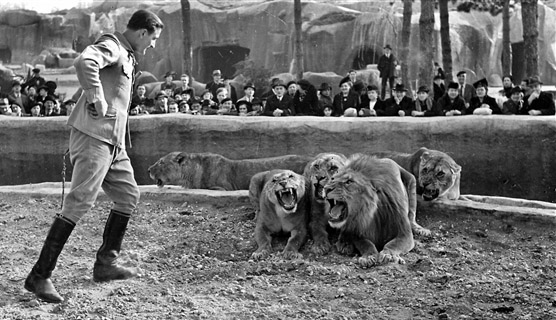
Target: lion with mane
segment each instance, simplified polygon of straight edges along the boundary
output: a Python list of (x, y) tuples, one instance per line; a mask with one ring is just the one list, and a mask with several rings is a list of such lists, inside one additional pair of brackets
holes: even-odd
[(251, 178), (249, 195), (252, 201), (258, 201), (259, 212), (256, 217), (255, 238), (258, 248), (252, 255), (253, 259), (258, 260), (266, 258), (272, 250), (272, 234), (283, 233), (291, 234), (281, 255), (286, 259), (302, 258), (299, 248), (305, 243), (307, 237), (308, 209), (309, 201), (306, 193), (309, 189), (309, 185), (304, 177), (290, 170), (273, 170), (258, 173)]
[(170, 152), (148, 168), (149, 175), (156, 183), (159, 188), (167, 184), (180, 185), (187, 189), (210, 189), (231, 191), (232, 190), (248, 190), (251, 177), (259, 172), (277, 169), (287, 169), (301, 174), (305, 166), (312, 158), (308, 156), (289, 155), (274, 157), (254, 159), (232, 160), (220, 155), (211, 153)]
[(443, 152), (422, 147), (413, 154), (394, 152), (377, 152), (371, 154), (380, 157), (392, 159), (402, 167), (412, 173), (418, 182), (417, 193), (421, 195), (424, 200), (429, 201), (444, 198), (450, 200), (458, 200), (460, 197), (460, 186), (461, 166), (456, 163), (450, 156)]
[[(350, 157), (345, 166), (336, 173), (325, 187), (330, 226), (340, 230), (340, 237), (336, 246), (353, 245), (362, 256), (357, 260), (362, 267), (369, 267), (379, 263), (393, 262), (406, 263), (400, 256), (411, 250), (414, 246), (413, 234), (408, 214), (409, 210), (409, 197), (401, 175), (405, 170), (391, 160), (357, 154)], [(345, 248), (339, 247), (340, 253)], [(403, 175), (412, 175), (407, 172)]]
[(328, 216), (325, 211), (325, 200), (326, 196), (324, 190), (324, 186), (328, 183), (330, 179), (339, 169), (343, 168), (347, 160), (343, 154), (337, 153), (320, 153), (313, 160), (306, 165), (303, 175), (310, 182), (310, 190), (311, 208), (309, 228), (313, 239), (312, 251), (317, 254), (323, 254), (328, 252), (331, 246), (328, 237), (327, 227), (328, 225)]

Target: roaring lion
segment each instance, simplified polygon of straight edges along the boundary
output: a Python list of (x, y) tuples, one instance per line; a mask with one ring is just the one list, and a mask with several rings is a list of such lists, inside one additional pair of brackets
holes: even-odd
[(390, 158), (414, 175), (418, 182), (417, 193), (422, 195), (423, 199), (427, 201), (433, 200), (439, 198), (443, 198), (451, 200), (456, 200), (460, 198), (460, 186), (461, 166), (456, 163), (450, 156), (443, 152), (422, 147), (419, 150), (412, 154), (393, 152), (377, 152), (371, 154), (379, 157)]
[(312, 251), (317, 254), (323, 254), (328, 252), (331, 246), (328, 237), (327, 227), (328, 225), (328, 217), (325, 211), (325, 198), (324, 187), (332, 176), (341, 168), (345, 165), (347, 159), (343, 154), (337, 153), (320, 153), (312, 161), (307, 164), (303, 173), (304, 177), (310, 182), (311, 192), (310, 196), (311, 202), (311, 210), (309, 227), (313, 241)]
[[(362, 256), (357, 260), (362, 267), (369, 267), (378, 263), (390, 262), (405, 263), (400, 255), (407, 253), (414, 247), (413, 233), (408, 215), (409, 207), (409, 198), (401, 176), (404, 170), (392, 160), (357, 154), (350, 157), (345, 166), (336, 173), (325, 187), (326, 196), (329, 215), (329, 224), (334, 228), (340, 229), (339, 245), (353, 244)], [(338, 248), (341, 253), (343, 248)]]
[(285, 259), (303, 258), (298, 249), (303, 245), (307, 237), (308, 209), (308, 198), (305, 194), (309, 187), (304, 177), (290, 170), (273, 170), (259, 173), (253, 176), (249, 187), (251, 201), (259, 201), (259, 211), (256, 217), (255, 238), (258, 248), (252, 255), (253, 259), (259, 260), (267, 257), (271, 251), (272, 234), (284, 232), (290, 234), (287, 244), (282, 254)]
[(249, 183), (252, 176), (259, 172), (277, 169), (287, 169), (301, 174), (305, 166), (312, 158), (308, 156), (288, 155), (276, 157), (254, 159), (232, 160), (217, 154), (203, 153), (172, 152), (161, 158), (148, 168), (149, 175), (156, 183), (159, 188), (169, 184), (180, 185), (187, 189), (239, 190), (245, 190), (249, 188)]

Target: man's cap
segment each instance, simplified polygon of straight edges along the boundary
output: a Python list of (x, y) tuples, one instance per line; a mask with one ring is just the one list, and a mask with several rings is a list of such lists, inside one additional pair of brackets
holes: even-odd
[(384, 49), (388, 49), (392, 50), (391, 46), (389, 45), (391, 44), (386, 44), (384, 47)]
[(48, 101), (53, 101), (51, 102), (55, 103), (57, 102), (55, 98), (51, 95), (47, 95), (45, 98), (44, 103), (46, 103)]
[(169, 76), (173, 76), (173, 77), (177, 74), (173, 71), (170, 71), (166, 72), (166, 73), (164, 77), (165, 77), (165, 78)]
[(372, 84), (367, 86), (367, 91), (374, 91), (378, 92), (379, 90), (377, 86)]
[(218, 69), (217, 69), (213, 71), (212, 74), (214, 76), (219, 75), (221, 76), (222, 74), (220, 70)]
[(533, 85), (538, 84), (542, 85), (543, 83), (540, 79), (540, 77), (536, 76), (534, 76), (529, 79), (529, 86)]
[(458, 77), (463, 74), (467, 74), (467, 72), (462, 70), (463, 71), (459, 71), (457, 74)]
[(262, 103), (261, 99), (257, 98), (254, 98), (251, 103), (251, 105), (262, 105)]
[(394, 87), (393, 91), (399, 91), (399, 92), (403, 91), (407, 91), (407, 90), (403, 84), (396, 84)]
[(168, 98), (168, 97), (164, 91), (160, 91), (156, 94), (155, 99), (157, 99), (161, 96), (166, 97), (164, 98)]
[(417, 91), (417, 93), (423, 92), (427, 93), (431, 90), (429, 90), (428, 86), (424, 85), (422, 86), (420, 86)]
[(519, 93), (523, 93), (523, 90), (520, 88), (522, 87), (516, 86), (514, 87), (510, 90), (510, 94)]
[(241, 105), (246, 105), (248, 109), (251, 108), (252, 104), (252, 103), (246, 100), (239, 100), (241, 101), (237, 101), (236, 106), (239, 110), (239, 108)]
[(318, 89), (320, 91), (330, 90), (332, 89), (330, 85), (326, 82), (323, 82)]
[(308, 90), (312, 85), (309, 81), (305, 79), (302, 79), (297, 82), (297, 83), (301, 89), (306, 90)]
[(278, 81), (274, 83), (273, 83), (272, 87), (273, 89), (277, 87), (277, 86), (281, 86), (285, 88), (286, 89), (287, 89), (287, 85), (282, 81), (280, 81), (282, 80)]
[(255, 90), (255, 87), (253, 83), (249, 82), (244, 85), (244, 90), (246, 90), (248, 88), (253, 88), (251, 89)]
[(36, 73), (40, 73), (41, 70), (38, 68), (34, 68), (33, 67), (32, 72)]
[(454, 89), (458, 90), (459, 88), (459, 84), (457, 82), (453, 82), (453, 81), (449, 83), (447, 87), (447, 89)]

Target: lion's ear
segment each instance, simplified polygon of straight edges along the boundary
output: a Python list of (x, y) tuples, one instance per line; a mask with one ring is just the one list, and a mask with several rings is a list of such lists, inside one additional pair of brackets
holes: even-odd
[(461, 171), (461, 166), (457, 164), (453, 164), (455, 165), (451, 167), (452, 173), (455, 174), (459, 174)]
[(425, 152), (421, 155), (421, 160), (424, 161), (428, 161), (431, 157), (430, 153), (427, 151)]

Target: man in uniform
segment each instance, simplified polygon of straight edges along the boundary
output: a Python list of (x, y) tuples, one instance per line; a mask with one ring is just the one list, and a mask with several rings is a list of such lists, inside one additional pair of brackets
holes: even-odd
[(39, 298), (48, 302), (59, 303), (63, 301), (53, 285), (50, 278), (63, 247), (80, 218), (93, 206), (101, 187), (114, 202), (106, 223), (103, 235), (103, 242), (97, 253), (93, 271), (93, 280), (97, 282), (131, 278), (137, 274), (137, 269), (120, 266), (117, 262), (126, 228), (131, 215), (135, 209), (140, 195), (134, 176), (133, 169), (125, 149), (126, 132), (129, 108), (134, 78), (135, 52), (144, 54), (147, 49), (154, 46), (164, 26), (159, 17), (147, 10), (138, 10), (131, 16), (124, 33), (104, 34), (93, 44), (87, 47), (74, 62), (78, 78), (83, 92), (68, 120), (71, 129), (69, 145), (69, 154), (73, 169), (71, 188), (65, 199), (61, 214), (56, 216), (44, 243), (38, 259), (25, 281), (25, 288), (34, 293)]

